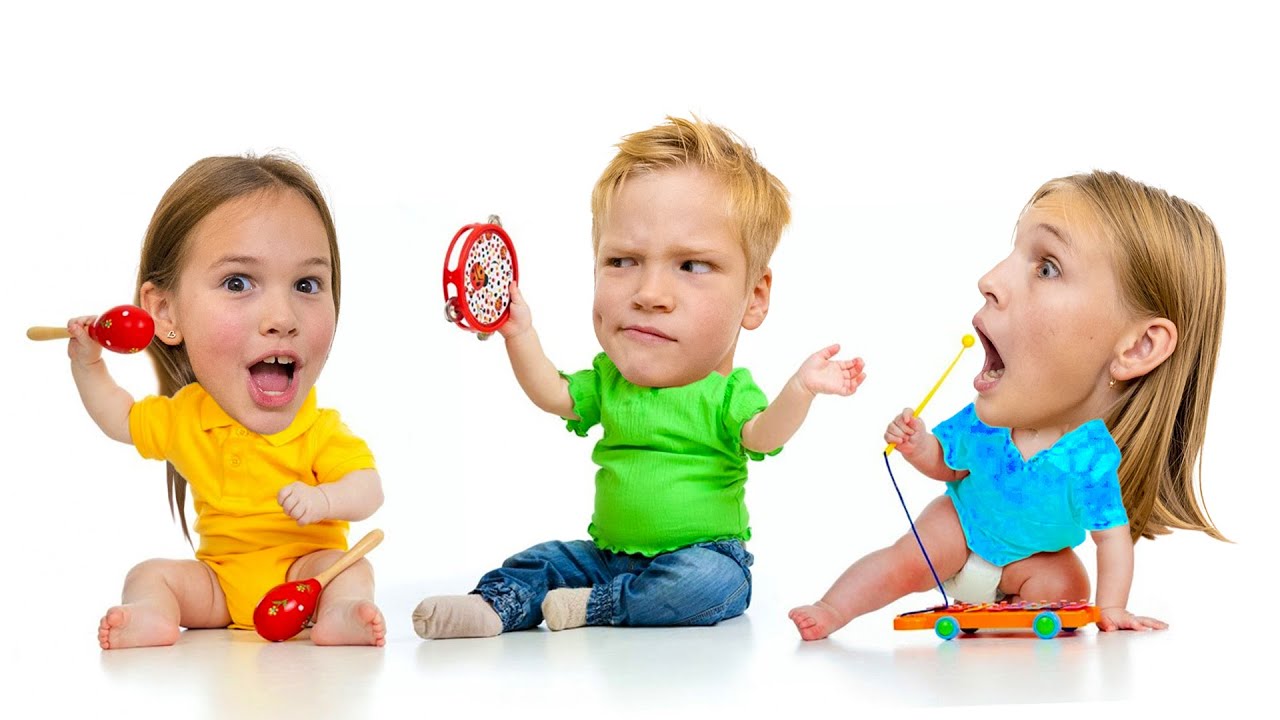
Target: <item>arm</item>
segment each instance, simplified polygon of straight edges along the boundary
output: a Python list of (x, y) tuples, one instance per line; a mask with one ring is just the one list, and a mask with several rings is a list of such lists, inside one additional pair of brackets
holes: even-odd
[(315, 486), (296, 481), (282, 488), (277, 498), (283, 510), (301, 526), (329, 519), (357, 521), (370, 517), (382, 504), (384, 499), (380, 475), (373, 468), (351, 471), (340, 480)]
[(861, 358), (838, 361), (831, 360), (841, 347), (837, 344), (829, 346), (810, 356), (802, 365), (771, 404), (744, 424), (742, 431), (742, 445), (749, 450), (765, 453), (771, 452), (789, 440), (802, 424), (816, 394), (852, 395), (865, 378), (864, 364)]
[(132, 444), (129, 426), (129, 414), (135, 399), (113, 380), (102, 358), (102, 348), (89, 337), (87, 328), (96, 319), (92, 316), (74, 318), (66, 325), (71, 337), (68, 343), (68, 354), (70, 358), (72, 375), (83, 403), (90, 416), (107, 436), (122, 443)]
[(945, 463), (943, 448), (935, 435), (927, 431), (923, 422), (916, 416), (911, 408), (906, 408), (887, 428), (884, 438), (887, 443), (894, 443), (896, 449), (910, 464), (927, 477), (941, 481), (949, 482), (961, 480), (968, 475), (968, 470), (954, 470)]
[(1104, 631), (1123, 629), (1166, 629), (1167, 624), (1157, 619), (1133, 615), (1126, 608), (1133, 575), (1134, 563), (1133, 541), (1130, 536), (1129, 524), (1090, 533), (1097, 549), (1098, 588), (1096, 602), (1101, 614), (1097, 626)]
[(532, 324), (531, 313), (515, 282), (510, 284), (511, 298), (510, 315), (507, 322), (497, 331), (503, 336), (513, 372), (519, 384), (531, 401), (542, 410), (560, 417), (572, 420), (578, 418), (573, 412), (573, 402), (568, 389), (568, 383), (561, 375), (543, 351), (537, 333)]

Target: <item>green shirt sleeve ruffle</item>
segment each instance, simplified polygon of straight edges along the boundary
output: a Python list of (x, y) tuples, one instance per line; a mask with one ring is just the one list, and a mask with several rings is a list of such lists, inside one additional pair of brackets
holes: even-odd
[(579, 417), (575, 420), (566, 419), (566, 429), (581, 437), (585, 437), (591, 427), (599, 423), (601, 414), (600, 405), (600, 358), (605, 357), (602, 352), (594, 359), (592, 368), (569, 374), (560, 371), (560, 376), (567, 380), (569, 393), (572, 400), (574, 414)]
[(765, 454), (742, 446), (742, 429), (745, 424), (768, 406), (768, 399), (754, 381), (748, 369), (738, 368), (732, 371), (727, 381), (723, 408), (724, 426), (731, 442), (750, 460), (761, 461), (766, 457), (776, 455), (782, 451), (782, 445)]

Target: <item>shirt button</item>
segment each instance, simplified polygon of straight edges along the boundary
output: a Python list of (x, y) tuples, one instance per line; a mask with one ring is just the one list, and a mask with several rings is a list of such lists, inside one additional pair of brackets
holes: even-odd
[(235, 431), (235, 435), (241, 437), (245, 436), (246, 434), (246, 430), (242, 428), (237, 428)]
[(240, 456), (232, 455), (229, 463), (233, 466), (239, 466), (240, 462)]

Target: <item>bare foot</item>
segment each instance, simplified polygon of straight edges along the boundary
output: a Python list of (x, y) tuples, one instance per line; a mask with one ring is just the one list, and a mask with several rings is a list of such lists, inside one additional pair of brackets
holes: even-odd
[(832, 608), (821, 600), (812, 605), (807, 605), (795, 608), (790, 611), (788, 616), (795, 624), (802, 638), (807, 641), (822, 639), (844, 626), (847, 622)]
[(156, 609), (145, 605), (124, 605), (110, 608), (100, 622), (98, 633), (98, 638), (101, 648), (105, 650), (138, 647), (174, 645), (180, 635), (180, 628)]
[(383, 615), (372, 601), (361, 599), (333, 599), (326, 603), (311, 631), (311, 640), (317, 645), (369, 645), (381, 647), (385, 645), (386, 627)]

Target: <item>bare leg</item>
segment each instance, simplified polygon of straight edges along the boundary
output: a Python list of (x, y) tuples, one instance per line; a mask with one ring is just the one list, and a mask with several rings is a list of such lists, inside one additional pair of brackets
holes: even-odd
[[(367, 560), (361, 559), (336, 577), (325, 586), (316, 609), (311, 638), (316, 645), (385, 645), (386, 629), (384, 617), (373, 601), (374, 581), (372, 567)], [(311, 578), (334, 564), (343, 553), (336, 550), (324, 550), (311, 553), (296, 560), (287, 574), (287, 581)]]
[[(849, 567), (817, 603), (795, 608), (789, 614), (804, 640), (814, 640), (826, 637), (860, 615), (876, 610), (911, 593), (923, 591), (935, 586), (935, 581), (913, 534), (909, 532), (891, 546), (868, 554)], [(968, 551), (958, 517), (950, 499), (944, 495), (931, 502), (921, 513), (914, 524), (940, 578), (945, 579), (959, 571), (967, 559)]]
[(1091, 592), (1090, 580), (1083, 564), (1071, 548), (1067, 548), (1056, 552), (1040, 553), (1010, 564), (1003, 569), (1000, 585), (1000, 589), (1010, 601), (1027, 601), (1088, 600)]
[(177, 641), (181, 627), (196, 628), (226, 627), (231, 621), (222, 590), (212, 570), (200, 561), (152, 559), (143, 562), (131, 569), (125, 579), (121, 605), (110, 608), (99, 623), (98, 640), (103, 650), (145, 646), (172, 645)]

